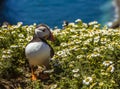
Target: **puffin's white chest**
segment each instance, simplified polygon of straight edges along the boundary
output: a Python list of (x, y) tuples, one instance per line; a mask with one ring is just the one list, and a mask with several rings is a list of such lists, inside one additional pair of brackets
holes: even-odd
[(42, 42), (32, 42), (34, 43), (30, 43), (26, 46), (25, 51), (26, 57), (28, 58), (29, 62), (33, 63), (34, 64), (38, 64), (36, 63), (40, 64), (38, 63), (45, 61), (43, 60), (49, 59), (50, 55), (50, 48), (46, 43)]

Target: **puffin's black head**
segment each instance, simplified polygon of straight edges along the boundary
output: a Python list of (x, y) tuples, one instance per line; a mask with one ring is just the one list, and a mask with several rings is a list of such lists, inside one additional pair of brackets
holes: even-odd
[(53, 35), (50, 30), (50, 29), (47, 25), (43, 24), (41, 24), (37, 26), (35, 30), (35, 35), (34, 33), (35, 37), (39, 37), (46, 40), (54, 41), (54, 39)]

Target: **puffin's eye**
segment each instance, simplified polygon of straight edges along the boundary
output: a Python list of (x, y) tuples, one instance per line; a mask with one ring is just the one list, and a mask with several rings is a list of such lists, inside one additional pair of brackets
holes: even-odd
[(44, 33), (46, 29), (42, 29), (42, 30)]

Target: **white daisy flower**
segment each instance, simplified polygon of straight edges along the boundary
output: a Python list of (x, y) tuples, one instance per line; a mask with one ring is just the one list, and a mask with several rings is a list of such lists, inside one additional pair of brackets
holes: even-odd
[(0, 39), (4, 39), (6, 37), (0, 36)]
[(84, 55), (79, 55), (75, 58), (79, 59), (85, 57)]
[(74, 23), (69, 23), (68, 26), (77, 27), (79, 27)]
[(61, 43), (60, 45), (63, 47), (67, 46), (69, 44), (65, 43)]
[(82, 20), (81, 19), (77, 19), (77, 20), (74, 21), (76, 22), (81, 22)]
[(91, 54), (91, 57), (97, 57), (102, 56), (98, 53), (95, 53)]
[(92, 80), (92, 77), (87, 77), (87, 78), (83, 80), (83, 84), (88, 85), (92, 82), (93, 78)]
[(83, 23), (83, 26), (86, 28), (89, 26), (85, 23)]
[(7, 54), (11, 54), (13, 51), (9, 49), (8, 51), (7, 49)]
[(2, 55), (2, 56), (3, 59), (7, 59), (8, 58), (7, 55)]
[(116, 68), (112, 65), (108, 67), (107, 70), (109, 72), (113, 73), (115, 69)]
[(114, 62), (110, 61), (104, 61), (103, 64), (104, 66), (108, 66), (112, 64)]
[(10, 32), (13, 34), (14, 34), (17, 32), (15, 31)]
[(31, 26), (30, 28), (29, 26), (26, 30), (29, 32), (33, 31), (32, 30)]
[(26, 39), (28, 41), (30, 41), (34, 38), (32, 36), (28, 36)]
[(1, 53), (6, 54), (8, 52), (5, 50)]
[(79, 72), (79, 69), (73, 69), (72, 72), (75, 73)]
[(22, 34), (17, 35), (21, 38), (24, 38), (24, 35)]
[(11, 58), (11, 55), (2, 55), (3, 60), (4, 59)]
[(57, 88), (57, 84), (53, 84), (55, 85), (52, 85), (50, 89), (56, 89)]
[(89, 25), (95, 25), (99, 23), (96, 21), (92, 21), (94, 22), (90, 22)]
[(65, 52), (63, 51), (58, 51), (57, 54), (59, 56), (61, 56), (65, 54)]
[(20, 42), (24, 42), (24, 39), (19, 39)]
[(18, 22), (17, 25), (19, 27), (23, 25), (23, 22)]
[(105, 83), (101, 82), (100, 81), (99, 86), (103, 86), (104, 84)]
[(16, 45), (11, 45), (10, 48), (18, 48), (20, 46)]
[(75, 74), (73, 75), (75, 78), (80, 76), (80, 74)]

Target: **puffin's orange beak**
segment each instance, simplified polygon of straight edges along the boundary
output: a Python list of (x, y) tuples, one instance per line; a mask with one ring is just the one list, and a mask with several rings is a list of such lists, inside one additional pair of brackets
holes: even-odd
[(55, 41), (54, 37), (52, 33), (50, 33), (50, 37), (49, 40), (53, 42)]

